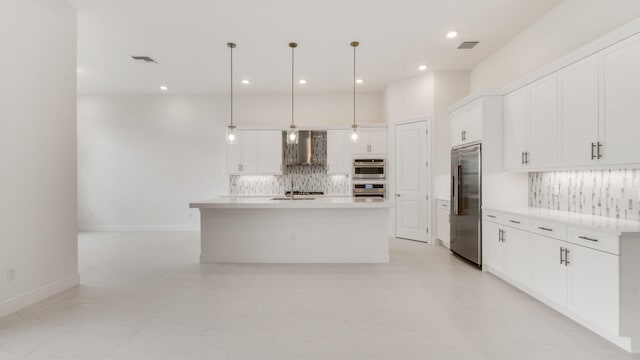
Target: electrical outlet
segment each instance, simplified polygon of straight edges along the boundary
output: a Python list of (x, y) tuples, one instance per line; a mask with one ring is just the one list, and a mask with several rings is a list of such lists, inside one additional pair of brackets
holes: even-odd
[(6, 272), (6, 280), (9, 282), (14, 281), (16, 277), (16, 275), (15, 268), (8, 268)]

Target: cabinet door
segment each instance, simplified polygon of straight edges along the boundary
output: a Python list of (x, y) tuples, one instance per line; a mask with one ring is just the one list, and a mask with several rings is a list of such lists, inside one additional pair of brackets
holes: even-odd
[(563, 307), (567, 307), (567, 268), (561, 261), (563, 255), (560, 251), (567, 247), (566, 243), (540, 235), (532, 234), (533, 257), (532, 280), (532, 286), (533, 290), (543, 297)]
[(524, 88), (508, 94), (504, 98), (504, 161), (505, 169), (510, 170), (517, 170), (525, 168), (523, 161), (523, 152), (527, 151), (529, 104), (529, 88)]
[(584, 166), (597, 164), (597, 159), (592, 159), (592, 145), (598, 142), (599, 113), (599, 100), (598, 57), (595, 55), (584, 59), (558, 72), (560, 92), (559, 96), (561, 133), (560, 141), (561, 145), (561, 165), (566, 166)]
[(532, 248), (531, 243), (531, 234), (526, 231), (509, 227), (504, 227), (503, 237), (504, 257), (504, 272), (505, 276), (526, 287), (531, 287)]
[(243, 130), (238, 130), (237, 135), (237, 140), (235, 144), (226, 144), (227, 158), (227, 174), (238, 175), (249, 173), (255, 171), (255, 145), (256, 138), (255, 131)]
[(449, 220), (450, 212), (445, 209), (438, 209), (437, 216), (437, 238), (442, 241), (445, 246), (449, 248), (450, 238), (450, 224)]
[(568, 306), (569, 310), (590, 321), (613, 334), (619, 334), (619, 256), (572, 244), (568, 244), (568, 275), (569, 297)]
[(368, 138), (370, 146), (369, 149), (369, 153), (374, 154), (387, 155), (387, 129), (383, 128), (370, 128), (368, 132)]
[(483, 109), (483, 104), (482, 99), (478, 99), (466, 106), (466, 115), (464, 118), (463, 130), (464, 132), (464, 142), (467, 143), (476, 142), (482, 140), (482, 131)]
[(361, 128), (359, 130), (358, 128), (359, 138), (358, 142), (350, 144), (351, 153), (355, 155), (367, 155), (369, 152), (369, 129)]
[(493, 270), (500, 273), (504, 272), (503, 261), (503, 247), (500, 241), (500, 225), (487, 221), (483, 221), (482, 226), (483, 263), (488, 266)]
[(349, 138), (350, 132), (345, 130), (329, 130), (327, 133), (327, 162), (326, 169), (328, 174), (345, 174), (347, 175), (351, 173), (349, 150)]
[(638, 119), (640, 94), (640, 35), (636, 35), (602, 51), (601, 56), (602, 101), (600, 106), (603, 110), (600, 140), (602, 146), (600, 164), (614, 165), (621, 164), (640, 164), (639, 142), (640, 124), (640, 119)]
[(459, 109), (451, 114), (451, 124), (450, 122), (451, 128), (450, 132), (451, 140), (450, 138), (451, 143), (451, 147), (455, 147), (463, 144), (464, 142), (463, 138), (463, 134), (465, 118), (465, 114), (464, 109)]
[(226, 144), (227, 170), (227, 174), (240, 174), (242, 169), (242, 153), (241, 149), (243, 140), (240, 131), (238, 131), (238, 136), (235, 144)]
[(257, 132), (257, 148), (256, 152), (257, 160), (256, 174), (282, 174), (282, 156), (283, 158), (282, 149), (282, 131), (278, 130), (262, 130)]
[(550, 168), (558, 166), (559, 137), (557, 75), (554, 73), (534, 83), (530, 86), (530, 102), (529, 135), (528, 144), (529, 154), (527, 158), (529, 168)]
[(240, 173), (245, 174), (252, 174), (256, 173), (257, 167), (257, 132), (253, 130), (245, 130), (247, 131), (238, 132), (239, 136), (241, 151), (241, 160), (242, 158)]

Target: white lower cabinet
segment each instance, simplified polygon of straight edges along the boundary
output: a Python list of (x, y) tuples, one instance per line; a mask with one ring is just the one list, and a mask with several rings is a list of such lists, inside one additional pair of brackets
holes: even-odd
[(613, 334), (619, 334), (619, 256), (573, 244), (569, 244), (567, 250), (568, 288), (568, 308), (572, 312)]
[(502, 244), (504, 248), (503, 253), (503, 270), (505, 275), (521, 286), (527, 287), (531, 287), (531, 238), (530, 233), (513, 227), (505, 226), (502, 233)]
[(562, 307), (567, 307), (567, 268), (564, 262), (564, 252), (567, 247), (567, 243), (551, 238), (535, 234), (532, 234), (533, 251), (532, 286), (533, 290), (540, 296), (549, 301)]
[[(632, 265), (631, 272), (624, 273), (625, 265), (621, 259), (630, 258), (635, 262), (640, 254), (640, 246), (631, 245), (640, 240), (640, 233), (628, 240), (617, 235), (555, 222), (529, 218), (491, 211), (483, 211), (483, 269), (489, 271), (536, 297), (629, 351), (639, 352), (638, 343), (632, 343), (635, 334), (640, 342), (640, 317), (636, 316), (640, 311), (637, 282), (640, 275)], [(623, 326), (621, 320), (627, 318), (639, 319), (633, 323), (626, 321)], [(623, 241), (628, 241), (626, 255)], [(636, 304), (625, 308), (620, 304)]]
[(442, 243), (445, 247), (450, 248), (450, 209), (450, 205), (449, 201), (442, 200), (438, 200), (437, 221), (437, 237)]

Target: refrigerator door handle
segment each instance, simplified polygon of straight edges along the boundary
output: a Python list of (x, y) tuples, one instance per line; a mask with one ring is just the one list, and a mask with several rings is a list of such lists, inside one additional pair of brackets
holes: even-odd
[(454, 214), (456, 215), (460, 215), (460, 172), (462, 167), (459, 163), (456, 167), (456, 173), (454, 177), (454, 185), (455, 189), (454, 198)]

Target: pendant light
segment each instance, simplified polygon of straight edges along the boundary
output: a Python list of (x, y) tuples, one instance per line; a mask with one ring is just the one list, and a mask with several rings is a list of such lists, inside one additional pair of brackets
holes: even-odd
[(289, 144), (298, 144), (298, 131), (296, 126), (294, 122), (294, 71), (295, 59), (294, 55), (295, 49), (298, 43), (292, 42), (288, 44), (291, 49), (291, 124), (287, 132), (286, 143)]
[(230, 51), (230, 95), (230, 124), (227, 128), (226, 135), (226, 144), (237, 144), (237, 136), (236, 127), (233, 123), (233, 50), (236, 46), (236, 44), (231, 42), (226, 44)]
[(352, 132), (350, 137), (351, 143), (359, 143), (359, 135), (357, 130), (356, 117), (356, 47), (359, 46), (359, 42), (354, 41), (350, 44), (353, 48), (353, 117)]

